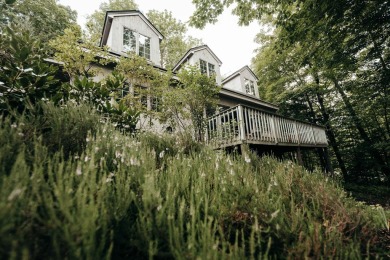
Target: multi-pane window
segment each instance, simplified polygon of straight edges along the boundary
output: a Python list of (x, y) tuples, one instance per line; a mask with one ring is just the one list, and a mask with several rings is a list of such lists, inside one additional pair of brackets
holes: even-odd
[(215, 65), (212, 64), (200, 59), (200, 72), (205, 75), (211, 76), (215, 75)]
[[(150, 60), (150, 55), (151, 51), (150, 50), (151, 43), (150, 37), (145, 36), (137, 33), (125, 27), (124, 26), (123, 33), (123, 50), (124, 52), (128, 52), (132, 51), (136, 53), (140, 56)], [(138, 42), (137, 40), (138, 37)]]
[(250, 80), (246, 79), (244, 80), (245, 90), (246, 93), (251, 95), (255, 95), (255, 89), (254, 82)]
[(134, 96), (135, 100), (139, 101), (142, 107), (147, 107), (147, 99), (148, 99), (146, 94), (145, 93), (145, 87), (139, 85), (135, 85), (134, 88)]
[(207, 62), (203, 60), (200, 60), (200, 72), (203, 74), (207, 75), (207, 70), (208, 72), (207, 66)]
[(144, 57), (147, 59), (150, 59), (150, 38), (140, 34), (139, 37), (139, 56)]
[(136, 37), (134, 32), (127, 28), (124, 28), (123, 37), (123, 51), (127, 52), (132, 51), (136, 52)]

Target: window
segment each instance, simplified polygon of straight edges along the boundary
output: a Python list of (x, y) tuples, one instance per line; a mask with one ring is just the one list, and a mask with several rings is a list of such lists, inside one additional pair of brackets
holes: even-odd
[(124, 28), (123, 37), (123, 51), (127, 52), (132, 51), (136, 52), (136, 40), (135, 33), (129, 29), (128, 28)]
[(200, 59), (200, 72), (205, 75), (211, 76), (215, 75), (215, 65), (212, 64)]
[(214, 65), (209, 63), (208, 66), (208, 70), (209, 74), (208, 75), (210, 76), (215, 75), (215, 66)]
[[(125, 27), (124, 26), (123, 33), (123, 51), (125, 52), (129, 52), (131, 51), (136, 53), (140, 56), (150, 60), (150, 41), (151, 43), (150, 37), (145, 36), (137, 33)], [(138, 42), (137, 40), (138, 37)]]
[(135, 85), (134, 88), (134, 96), (135, 100), (139, 101), (141, 106), (143, 107), (147, 107), (147, 99), (148, 99), (146, 94), (145, 93), (145, 89), (144, 87), (139, 85)]
[(161, 105), (159, 104), (160, 102), (158, 97), (151, 97), (151, 110), (155, 111), (160, 112), (161, 108)]
[(244, 79), (245, 91), (246, 93), (251, 95), (255, 95), (255, 91), (254, 82), (250, 80), (246, 79)]
[(150, 59), (150, 38), (142, 35), (139, 35), (139, 56), (144, 57), (147, 59)]
[(201, 74), (203, 74), (207, 75), (207, 70), (208, 72), (207, 66), (207, 62), (203, 60), (200, 60), (200, 70)]

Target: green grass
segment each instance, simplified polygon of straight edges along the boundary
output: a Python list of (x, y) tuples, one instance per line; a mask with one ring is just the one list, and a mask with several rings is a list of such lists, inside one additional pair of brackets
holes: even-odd
[[(269, 157), (259, 158), (249, 152), (246, 156), (228, 155), (194, 143), (187, 137), (161, 136), (143, 134), (135, 138), (123, 135), (108, 123), (99, 123), (94, 112), (85, 108), (70, 105), (62, 109), (48, 106), (35, 118), (29, 118), (30, 122), (43, 119), (52, 123), (51, 130), (42, 130), (39, 123), (33, 128), (25, 126), (26, 116), (13, 121), (2, 119), (0, 131), (0, 259), (40, 258), (100, 259), (135, 258), (219, 259), (266, 258), (331, 258), (358, 259), (370, 256), (385, 257), (385, 252), (375, 244), (377, 231), (388, 228), (385, 213), (381, 207), (371, 207), (352, 199), (335, 183), (318, 172), (309, 172), (290, 162), (281, 162)], [(72, 144), (65, 151), (63, 147), (68, 141)], [(69, 137), (62, 139), (60, 132)], [(62, 147), (57, 152), (53, 147)]]

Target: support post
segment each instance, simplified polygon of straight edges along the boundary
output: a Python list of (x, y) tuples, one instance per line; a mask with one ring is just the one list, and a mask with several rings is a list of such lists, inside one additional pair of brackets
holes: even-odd
[(240, 132), (240, 140), (243, 141), (247, 138), (245, 138), (245, 133), (244, 116), (243, 109), (241, 105), (238, 105), (237, 110), (238, 108), (238, 114), (239, 120), (238, 120)]
[(297, 159), (298, 163), (300, 166), (304, 166), (304, 164), (302, 158), (302, 153), (300, 148), (298, 145), (297, 150)]
[(326, 148), (323, 148), (323, 152), (326, 168), (325, 170), (328, 175), (329, 173), (332, 177), (334, 174), (333, 167), (332, 167), (329, 155), (328, 148), (324, 147)]

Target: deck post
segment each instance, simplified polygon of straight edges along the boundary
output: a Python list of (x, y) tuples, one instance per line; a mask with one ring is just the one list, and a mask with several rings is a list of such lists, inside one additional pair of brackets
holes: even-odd
[(240, 132), (240, 140), (244, 141), (245, 139), (245, 133), (244, 116), (243, 109), (241, 105), (238, 105), (237, 110), (238, 108), (238, 115), (239, 119), (238, 121)]
[(270, 122), (271, 124), (271, 130), (273, 134), (276, 145), (278, 142), (276, 131), (276, 129), (274, 119), (274, 115), (272, 115), (271, 118)]
[(302, 153), (299, 145), (297, 148), (296, 155), (297, 153), (297, 161), (300, 166), (304, 166), (303, 160), (302, 157)]
[(334, 174), (333, 169), (331, 163), (329, 155), (328, 148), (324, 147), (326, 148), (323, 148), (323, 154), (325, 158), (324, 157), (325, 161), (325, 167), (326, 165), (325, 169), (326, 173), (331, 175), (332, 177)]
[(295, 120), (293, 126), (294, 126), (294, 130), (298, 145), (300, 145), (300, 141), (298, 132), (297, 127), (297, 123)]

